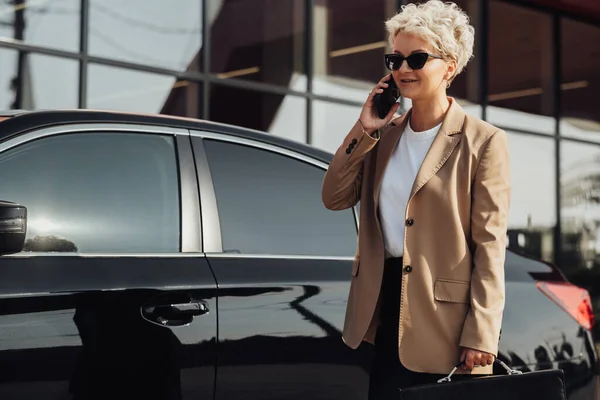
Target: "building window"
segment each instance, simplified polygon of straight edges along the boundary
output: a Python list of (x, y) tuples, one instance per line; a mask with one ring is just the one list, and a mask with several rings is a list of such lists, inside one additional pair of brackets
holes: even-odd
[(208, 0), (178, 0), (174, 1), (138, 0), (129, 0), (125, 2), (118, 0), (90, 0), (89, 29), (89, 50), (92, 55), (123, 61), (165, 68), (179, 71), (198, 70), (200, 66), (199, 57), (202, 40), (202, 2)]
[(554, 139), (521, 134), (508, 131), (508, 136), (511, 170), (511, 202), (508, 231), (509, 249), (553, 263), (555, 254), (554, 243), (554, 232), (556, 224), (556, 204), (555, 143)]
[(223, 79), (239, 79), (267, 83), (302, 91), (306, 90), (306, 77), (304, 73), (304, 44), (305, 0), (240, 0), (236, 1), (209, 1), (210, 7), (216, 7), (220, 2), (220, 9), (214, 13), (210, 35), (210, 71)]
[(12, 0), (0, 1), (0, 37), (7, 38), (12, 38), (30, 45), (45, 47), (74, 52), (78, 52), (80, 45), (79, 41), (80, 35), (80, 8), (81, 0), (39, 1), (31, 1), (21, 0), (19, 4)]
[(201, 84), (197, 82), (178, 80), (174, 77), (167, 75), (163, 75), (95, 64), (90, 64), (88, 75), (87, 108), (147, 113), (158, 113), (197, 118), (201, 116), (203, 94)]
[(489, 122), (509, 128), (553, 134), (556, 129), (553, 106), (554, 98), (552, 90), (555, 78), (552, 73), (553, 60), (552, 53), (552, 20), (551, 15), (499, 1), (491, 1), (489, 9), (489, 43), (487, 47), (489, 66), (488, 101), (487, 118)]
[(600, 113), (597, 103), (597, 97), (600, 90), (600, 44), (600, 27), (585, 24), (567, 19), (562, 19), (561, 24), (562, 30), (561, 47), (562, 60), (561, 67), (561, 118), (560, 131), (562, 136), (600, 142)]
[(384, 21), (395, 13), (397, 2), (393, 0), (371, 0), (367, 2), (363, 0), (328, 0), (315, 2), (313, 13), (314, 24), (313, 33), (313, 91), (320, 95), (353, 100), (363, 102), (371, 89), (385, 75), (390, 73), (384, 66), (383, 55), (390, 50)]
[(600, 267), (600, 181), (598, 173), (600, 169), (600, 146), (565, 141), (561, 142), (561, 212), (562, 244), (562, 259), (566, 273), (579, 269), (591, 269)]
[(302, 143), (306, 143), (306, 98), (292, 95), (283, 95), (236, 88), (212, 84), (209, 96), (209, 120), (225, 123), (263, 131)]
[(79, 66), (78, 61), (33, 53), (21, 53), (15, 50), (5, 49), (0, 48), (0, 110), (15, 109), (74, 109), (78, 107), (78, 82)]
[(333, 153), (341, 146), (344, 139), (359, 118), (362, 106), (352, 106), (330, 102), (316, 100), (312, 102), (312, 124), (313, 144), (317, 147)]

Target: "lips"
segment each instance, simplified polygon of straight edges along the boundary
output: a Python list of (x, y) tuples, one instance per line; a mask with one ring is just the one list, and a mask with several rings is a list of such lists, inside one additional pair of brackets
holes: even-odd
[(417, 80), (411, 79), (401, 79), (401, 83), (403, 84), (407, 84), (417, 82)]

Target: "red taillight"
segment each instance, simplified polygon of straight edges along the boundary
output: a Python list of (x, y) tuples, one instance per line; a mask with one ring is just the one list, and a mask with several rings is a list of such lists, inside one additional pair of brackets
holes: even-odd
[(566, 311), (585, 329), (590, 330), (594, 324), (594, 315), (590, 297), (588, 291), (567, 282), (549, 282), (539, 281), (536, 286), (546, 295)]

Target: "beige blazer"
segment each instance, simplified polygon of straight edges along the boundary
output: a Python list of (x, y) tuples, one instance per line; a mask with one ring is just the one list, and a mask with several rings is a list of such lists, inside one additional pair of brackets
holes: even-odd
[[(412, 371), (446, 374), (459, 362), (461, 346), (497, 354), (505, 297), (504, 266), (510, 195), (509, 156), (506, 132), (463, 112), (465, 111), (450, 97), (451, 105), (416, 177), (405, 214), (406, 222), (401, 289), (399, 335), (399, 358), (403, 365)], [(354, 261), (343, 334), (344, 343), (356, 349), (363, 340), (373, 343), (378, 321), (377, 310), (385, 257), (384, 242), (378, 214), (379, 190), (387, 163), (398, 142), (411, 111), (397, 118), (380, 131), (379, 140), (363, 132), (357, 121), (337, 151), (325, 176), (322, 189), (322, 199), (325, 206), (333, 210), (346, 209), (360, 203), (360, 217), (357, 254)], [(491, 373), (492, 367), (476, 367), (471, 373)]]

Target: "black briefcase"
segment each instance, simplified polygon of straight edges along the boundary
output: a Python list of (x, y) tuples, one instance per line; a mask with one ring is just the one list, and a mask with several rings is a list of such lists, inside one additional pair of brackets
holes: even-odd
[(566, 400), (563, 370), (557, 369), (522, 373), (521, 371), (513, 370), (500, 360), (495, 361), (507, 371), (507, 375), (493, 375), (477, 377), (458, 381), (452, 381), (452, 376), (459, 366), (455, 367), (448, 376), (430, 384), (415, 386), (404, 390), (400, 389), (399, 398), (403, 400), (431, 400), (436, 399), (455, 400), (529, 400), (533, 399), (540, 400)]

